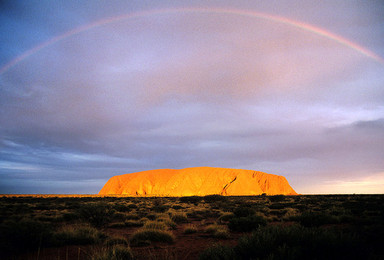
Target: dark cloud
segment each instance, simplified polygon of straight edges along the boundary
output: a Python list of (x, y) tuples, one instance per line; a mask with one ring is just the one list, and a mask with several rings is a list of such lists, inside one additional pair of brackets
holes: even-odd
[[(383, 117), (384, 111), (383, 66), (352, 49), (318, 35), (268, 21), (234, 15), (179, 13), (179, 14), (148, 16), (112, 23), (69, 37), (41, 50), (0, 75), (0, 193), (96, 193), (109, 177), (118, 174), (158, 168), (180, 168), (198, 166), (210, 166), (255, 169), (286, 176), (297, 190), (338, 178), (349, 178), (383, 172)], [(10, 7), (13, 11), (1, 13), (0, 34), (6, 36), (1, 44), (0, 56), (8, 60), (42, 42), (79, 26), (101, 19), (149, 8), (145, 4), (134, 2), (105, 5), (103, 1), (91, 5), (69, 1), (61, 4), (48, 1)], [(370, 6), (357, 10), (355, 5), (344, 2), (341, 14), (345, 19), (350, 14), (355, 29), (366, 18), (363, 28), (347, 34), (357, 40), (362, 33), (379, 54), (378, 40), (383, 33), (377, 26), (379, 18), (370, 16)], [(338, 4), (326, 3), (314, 8), (318, 12), (310, 16), (292, 9), (289, 2), (281, 1), (286, 10), (277, 10), (287, 16), (320, 26), (327, 23), (333, 33), (345, 29), (346, 22), (335, 16), (334, 26), (324, 19), (327, 13), (333, 14)], [(251, 6), (252, 10), (272, 12), (272, 7), (267, 1)], [(167, 2), (161, 4), (149, 2), (153, 8), (175, 5)], [(9, 34), (10, 26), (14, 26), (15, 34)], [(242, 8), (251, 4), (241, 3)]]

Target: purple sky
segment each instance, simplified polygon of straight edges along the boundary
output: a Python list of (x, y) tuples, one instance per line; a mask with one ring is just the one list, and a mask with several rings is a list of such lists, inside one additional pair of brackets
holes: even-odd
[[(90, 1), (8, 0), (0, 2), (0, 143), (0, 193), (97, 193), (108, 179), (115, 175), (151, 169), (204, 166), (251, 169), (285, 176), (297, 193), (384, 193), (384, 65), (380, 60), (384, 55), (384, 1), (363, 1), (161, 1)], [(335, 36), (347, 39), (350, 45), (286, 23), (232, 13), (209, 12), (215, 9), (235, 10), (270, 15), (323, 29)], [(125, 17), (80, 32), (80, 28), (120, 16)], [(360, 50), (367, 50), (381, 58), (375, 59)], [(190, 8), (201, 8), (207, 12), (190, 12)], [(155, 12), (161, 9), (180, 10), (171, 12)], [(133, 13), (143, 14), (128, 18)]]

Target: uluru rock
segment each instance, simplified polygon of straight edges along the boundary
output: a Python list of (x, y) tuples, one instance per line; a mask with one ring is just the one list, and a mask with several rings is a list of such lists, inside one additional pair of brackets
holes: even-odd
[(276, 195), (280, 194), (287, 195), (298, 195), (289, 184), (285, 177), (252, 170), (231, 169), (227, 168), (197, 167), (177, 170), (173, 169), (166, 169), (152, 170), (114, 176), (106, 183), (99, 193), (99, 195), (118, 195), (141, 196), (202, 196), (215, 194), (224, 195), (242, 196), (251, 195), (260, 195), (264, 193), (268, 195)]

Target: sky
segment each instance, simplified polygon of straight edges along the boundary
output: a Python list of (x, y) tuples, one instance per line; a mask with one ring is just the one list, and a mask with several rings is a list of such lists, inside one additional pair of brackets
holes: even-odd
[(206, 166), (255, 170), (285, 176), (295, 190), (302, 194), (384, 193), (384, 2), (379, 0), (269, 1), (96, 1), (5, 0), (0, 2), (0, 193), (31, 194), (97, 194), (107, 180), (115, 175), (154, 169)]

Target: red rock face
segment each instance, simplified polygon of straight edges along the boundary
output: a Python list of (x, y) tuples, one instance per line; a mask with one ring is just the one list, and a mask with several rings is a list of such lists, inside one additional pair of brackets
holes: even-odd
[(260, 195), (264, 193), (268, 195), (276, 195), (280, 194), (287, 195), (297, 195), (288, 182), (285, 177), (256, 171), (248, 170), (222, 168), (202, 167), (196, 167), (177, 170), (171, 169), (164, 169), (145, 171), (115, 176), (109, 179), (99, 193), (101, 195), (121, 195), (121, 194), (133, 196), (202, 196), (215, 194), (224, 195), (242, 196), (251, 195)]

